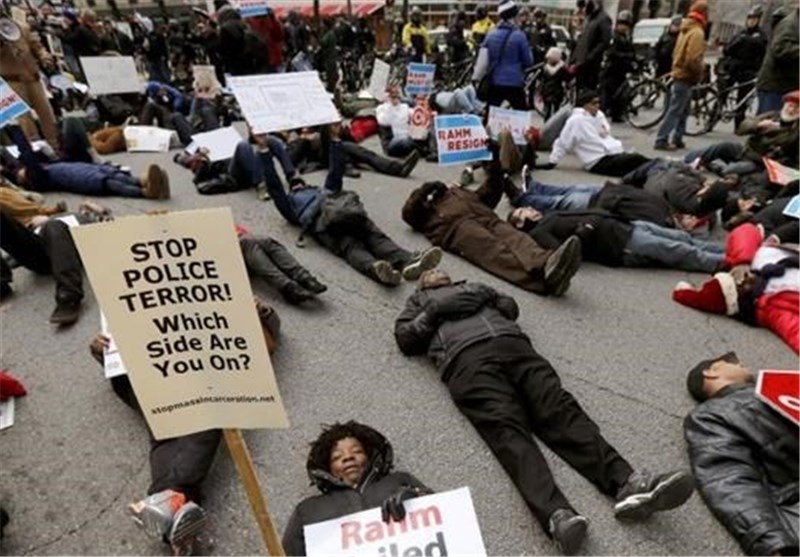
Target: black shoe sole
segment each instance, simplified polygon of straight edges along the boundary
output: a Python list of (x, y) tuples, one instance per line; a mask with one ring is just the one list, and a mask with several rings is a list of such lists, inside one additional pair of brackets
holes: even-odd
[(624, 520), (644, 520), (654, 513), (675, 508), (683, 504), (690, 497), (694, 490), (694, 480), (692, 476), (684, 472), (677, 472), (663, 480), (650, 492), (632, 495), (614, 506), (615, 519)]
[(568, 524), (560, 536), (563, 539), (556, 539), (556, 544), (563, 555), (571, 556), (577, 553), (585, 540), (588, 527), (588, 520), (584, 517), (578, 516), (574, 516), (568, 520)]

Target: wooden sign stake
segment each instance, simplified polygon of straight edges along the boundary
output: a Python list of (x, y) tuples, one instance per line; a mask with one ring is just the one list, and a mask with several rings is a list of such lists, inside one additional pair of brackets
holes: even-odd
[(258, 481), (254, 466), (240, 429), (223, 429), (225, 440), (243, 484), (252, 509), (262, 534), (269, 556), (284, 556), (285, 553), (271, 517), (268, 511), (266, 498)]

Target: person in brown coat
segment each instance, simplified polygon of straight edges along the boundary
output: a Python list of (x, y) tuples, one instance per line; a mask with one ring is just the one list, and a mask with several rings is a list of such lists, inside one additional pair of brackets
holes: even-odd
[(495, 161), (490, 165), (487, 178), (477, 191), (473, 192), (455, 186), (449, 187), (441, 182), (427, 182), (412, 192), (402, 210), (402, 219), (415, 230), (423, 233), (435, 245), (461, 256), (485, 270), (534, 293), (545, 295), (562, 296), (581, 263), (581, 241), (575, 236), (571, 237), (555, 250), (546, 250), (527, 235), (500, 218), (494, 211), (503, 194), (503, 177), (499, 164)]
[[(19, 96), (36, 112), (45, 138), (52, 147), (58, 146), (58, 135), (55, 117), (39, 77), (40, 68), (49, 68), (53, 66), (53, 60), (41, 43), (37, 34), (32, 32), (27, 25), (17, 24), (22, 35), (18, 40), (11, 42), (4, 42), (0, 52), (0, 75)], [(19, 118), (19, 124), (30, 141), (42, 139), (29, 113)]]

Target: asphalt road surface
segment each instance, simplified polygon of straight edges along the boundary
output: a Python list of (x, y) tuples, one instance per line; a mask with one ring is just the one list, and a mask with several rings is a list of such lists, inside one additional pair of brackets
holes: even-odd
[[(99, 199), (120, 216), (161, 208), (176, 210), (230, 206), (238, 222), (279, 239), (331, 288), (316, 306), (290, 307), (262, 283), (253, 287), (273, 301), (284, 323), (281, 344), (273, 362), (292, 426), (287, 430), (250, 431), (245, 434), (278, 529), (282, 532), (296, 503), (314, 493), (304, 472), (309, 442), (317, 436), (321, 424), (354, 418), (381, 430), (394, 444), (397, 468), (409, 471), (436, 490), (470, 487), (488, 554), (552, 554), (556, 551), (487, 447), (450, 400), (432, 365), (425, 358), (409, 359), (400, 353), (393, 339), (393, 321), (415, 286), (407, 284), (393, 290), (375, 284), (311, 241), (304, 249), (295, 248), (297, 230), (285, 223), (271, 203), (258, 202), (253, 191), (202, 197), (195, 192), (189, 172), (172, 163), (172, 154), (124, 154), (110, 158), (142, 172), (152, 160), (163, 164), (171, 174), (173, 198), (167, 202), (115, 198)], [(16, 425), (0, 434), (0, 498), (12, 516), (0, 554), (168, 555), (168, 547), (143, 535), (126, 514), (126, 505), (145, 496), (149, 481), (147, 431), (142, 419), (117, 399), (88, 350), (88, 343), (100, 328), (99, 308), (88, 284), (81, 321), (67, 330), (57, 330), (47, 322), (54, 305), (52, 280), (17, 269), (13, 296), (2, 304), (2, 365), (23, 381), (30, 394), (17, 402)], [(751, 369), (792, 369), (798, 362), (792, 351), (768, 331), (680, 306), (669, 297), (678, 280), (704, 281), (705, 275), (663, 270), (612, 269), (585, 263), (563, 300), (540, 297), (493, 277), (449, 253), (440, 265), (456, 279), (478, 280), (515, 297), (521, 307), (520, 324), (605, 435), (633, 465), (659, 471), (689, 467), (681, 421), (694, 404), (685, 390), (685, 373), (696, 361), (734, 349)], [(584, 555), (729, 555), (741, 552), (696, 494), (682, 508), (630, 526), (613, 519), (612, 502), (550, 452), (546, 452), (555, 476), (573, 505), (591, 521)], [(212, 520), (201, 552), (222, 555), (264, 554), (264, 546), (232, 463), (223, 447), (207, 480), (205, 506)], [(396, 179), (365, 172), (360, 180), (346, 179), (346, 186), (359, 192), (372, 218), (399, 243), (412, 249), (426, 248), (429, 242), (402, 222), (399, 211), (410, 190), (428, 179), (457, 180), (460, 167), (442, 168), (422, 162), (409, 179)], [(537, 176), (551, 183), (597, 183), (601, 178), (582, 172), (576, 159), (567, 159), (556, 169)], [(614, 132), (627, 145), (650, 155), (653, 136), (620, 125)], [(690, 148), (733, 136), (728, 129), (700, 139), (687, 138)], [(65, 199), (76, 209), (80, 196), (53, 194), (50, 200)], [(324, 176), (313, 173), (308, 182), (321, 184)], [(504, 216), (509, 209), (505, 199), (497, 210)]]

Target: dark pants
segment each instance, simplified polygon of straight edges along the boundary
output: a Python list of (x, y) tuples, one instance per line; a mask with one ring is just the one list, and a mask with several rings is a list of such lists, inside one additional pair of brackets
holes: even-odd
[(606, 155), (593, 164), (589, 171), (594, 174), (617, 177), (622, 177), (631, 172), (643, 164), (650, 162), (651, 159), (637, 153), (619, 153), (621, 154)]
[[(156, 440), (151, 437), (150, 459), (151, 483), (147, 491), (148, 495), (171, 489), (185, 494), (188, 499), (200, 503), (201, 499), (201, 485), (211, 466), (221, 438), (221, 430), (215, 429), (169, 439)], [(127, 375), (111, 378), (112, 388), (119, 398), (136, 411), (142, 413)]]
[(599, 80), (599, 76), (601, 68), (598, 64), (598, 66), (585, 65), (580, 67), (576, 77), (576, 89), (578, 92), (586, 90), (597, 91)]
[(399, 176), (403, 168), (400, 161), (384, 157), (354, 142), (344, 141), (342, 146), (347, 161), (357, 165), (365, 165), (382, 174), (393, 176)]
[(598, 427), (586, 414), (572, 395), (563, 388), (556, 372), (546, 360), (534, 351), (527, 339), (516, 337), (496, 337), (464, 349), (451, 364), (452, 374), (447, 384), (453, 401), (478, 431), (509, 475), (534, 515), (547, 533), (549, 516), (558, 509), (572, 507), (556, 484), (546, 461), (532, 436), (533, 432), (547, 446), (606, 495), (615, 496), (632, 472), (632, 468), (601, 435)]
[(60, 141), (61, 153), (61, 160), (68, 162), (80, 162), (93, 163), (94, 161), (90, 151), (92, 147), (88, 137), (84, 123), (80, 118), (68, 117), (63, 120)]
[(503, 101), (508, 101), (512, 109), (519, 110), (527, 110), (527, 102), (524, 87), (511, 87), (494, 85), (490, 85), (488, 89), (487, 98), (487, 105), (492, 106), (500, 106)]
[(244, 236), (239, 241), (246, 267), (250, 275), (263, 278), (274, 287), (281, 289), (294, 281), (298, 281), (311, 275), (281, 243), (271, 238)]
[(370, 219), (366, 218), (363, 224), (357, 228), (339, 229), (327, 229), (323, 232), (315, 231), (314, 236), (317, 241), (336, 255), (346, 260), (348, 264), (361, 273), (375, 279), (376, 277), (371, 267), (376, 261), (383, 260), (388, 261), (395, 269), (400, 270), (413, 259), (413, 254), (400, 247), (373, 223)]
[(219, 128), (221, 124), (212, 100), (201, 98), (195, 98), (192, 101), (189, 116), (189, 120), (195, 130), (199, 132), (208, 132)]
[(253, 187), (266, 181), (266, 172), (275, 173), (272, 163), (265, 164), (264, 157), (276, 157), (280, 163), (287, 181), (291, 179), (296, 175), (295, 167), (284, 143), (276, 137), (268, 135), (267, 142), (269, 149), (269, 153), (259, 153), (255, 151), (254, 146), (245, 140), (240, 141), (237, 145), (229, 166), (228, 173), (239, 186), (243, 188)]
[[(56, 283), (56, 302), (78, 302), (83, 298), (82, 277), (82, 264), (68, 227), (65, 223), (57, 220), (50, 220), (42, 228), (39, 234), (34, 233), (10, 216), (0, 212), (0, 247), (10, 255), (22, 266), (38, 274), (52, 274)], [(3, 268), (0, 275), (6, 284), (11, 283), (11, 273), (5, 262), (0, 259)]]
[(178, 135), (180, 141), (183, 146), (188, 145), (192, 140), (191, 136), (196, 132), (184, 115), (179, 112), (168, 109), (151, 101), (147, 101), (141, 111), (139, 120), (142, 125), (151, 125), (155, 118), (158, 127), (168, 129), (174, 129)]

